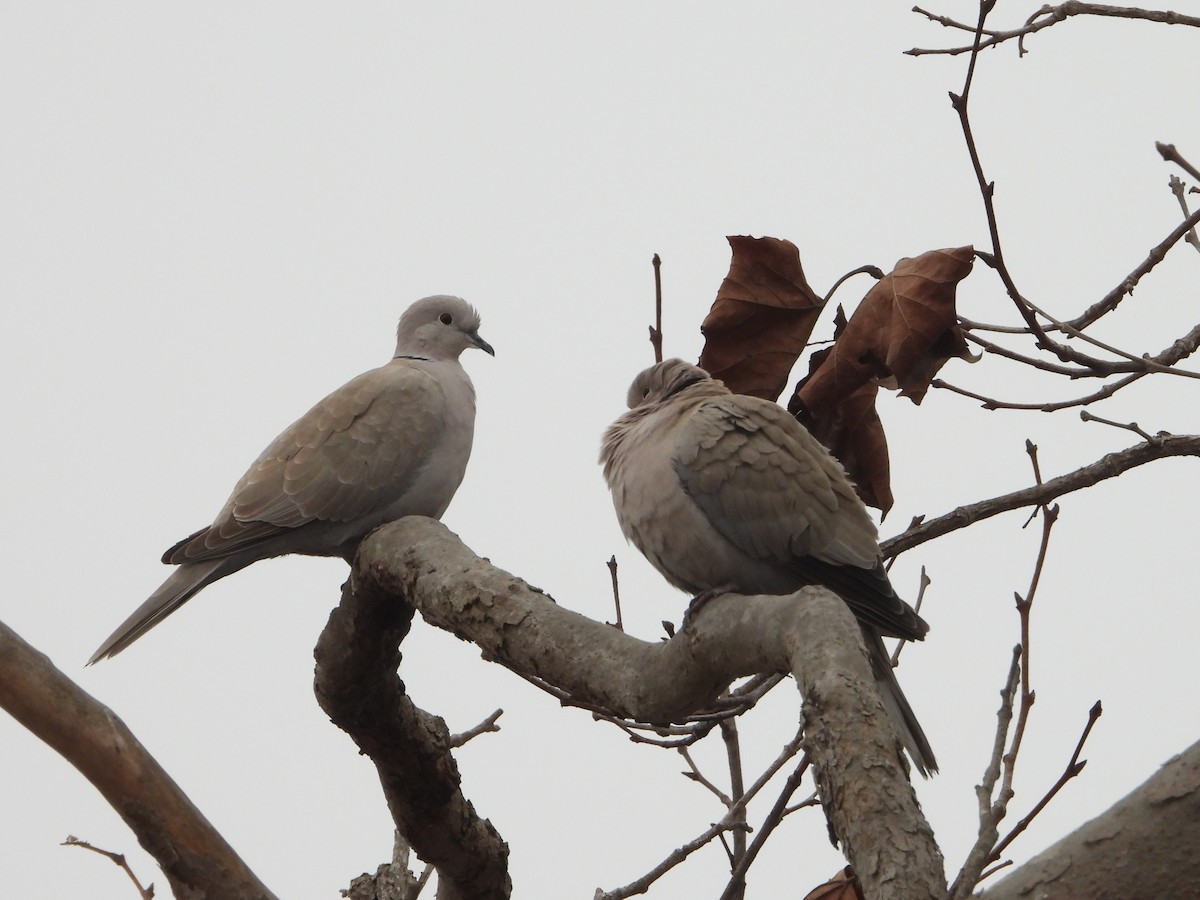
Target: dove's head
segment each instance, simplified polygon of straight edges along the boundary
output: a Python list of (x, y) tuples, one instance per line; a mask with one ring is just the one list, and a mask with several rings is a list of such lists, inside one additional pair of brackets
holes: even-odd
[(703, 369), (679, 359), (668, 359), (644, 370), (636, 377), (627, 394), (627, 406), (633, 409), (662, 401), (697, 383), (712, 381), (711, 376)]
[(435, 295), (416, 301), (403, 313), (399, 321), (395, 356), (420, 356), (438, 360), (457, 359), (463, 351), (472, 347), (481, 349), (494, 356), (494, 348), (479, 335), (480, 316), (472, 306), (460, 298), (446, 295)]

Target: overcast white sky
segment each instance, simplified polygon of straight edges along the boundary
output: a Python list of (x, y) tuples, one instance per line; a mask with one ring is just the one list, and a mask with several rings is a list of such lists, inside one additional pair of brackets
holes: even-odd
[[(320, 712), (311, 693), (312, 648), (347, 571), (340, 561), (291, 558), (259, 564), (209, 589), (121, 658), (84, 670), (90, 651), (162, 580), (161, 551), (211, 519), (246, 466), (276, 433), (328, 391), (389, 357), (399, 311), (426, 293), (458, 293), (477, 305), (497, 357), (466, 356), (480, 399), (474, 460), (445, 521), (476, 551), (594, 618), (612, 618), (606, 559), (618, 554), (630, 631), (652, 640), (686, 605), (621, 539), (595, 459), (600, 432), (621, 411), (628, 382), (650, 360), (651, 254), (664, 258), (667, 353), (696, 359), (701, 321), (728, 266), (727, 233), (792, 239), (818, 293), (849, 268), (988, 239), (948, 91), (961, 89), (965, 58), (911, 60), (900, 51), (953, 38), (898, 4), (43, 3), (6, 5), (0, 40), (0, 276), (5, 485), (3, 619), (121, 716), (280, 898), (327, 898), (390, 854), (390, 824), (370, 765)], [(1194, 102), (1196, 32), (1138, 23), (1075, 20), (1033, 38), (1023, 61), (1012, 45), (984, 56), (974, 97), (977, 141), (996, 190), (1010, 263), (1025, 293), (1066, 318), (1114, 286), (1180, 219), (1155, 139), (1200, 159)], [(1176, 459), (1066, 499), (1035, 610), (1033, 671), (1038, 697), (1018, 778), (1015, 820), (1060, 773), (1094, 700), (1105, 702), (1084, 772), (1011, 850), (1018, 862), (1110, 804), (1197, 738), (1194, 461)], [(502, 730), (458, 753), (466, 793), (511, 844), (515, 897), (578, 898), (631, 881), (722, 813), (670, 753), (631, 746), (618, 731), (558, 705), (454, 639), (420, 623), (406, 643), (404, 677), (416, 701), (461, 731), (503, 706)], [(1015, 512), (901, 557), (892, 579), (912, 597), (922, 563), (935, 579), (925, 607), (930, 639), (908, 650), (899, 676), (942, 762), (942, 774), (917, 788), (954, 872), (975, 833), (975, 796), (1017, 623), (1011, 594), (1026, 591), (1039, 535)], [(881, 533), (1032, 481), (1023, 441), (1036, 441), (1047, 478), (1136, 442), (1134, 435), (1062, 415), (986, 413), (964, 398), (933, 391), (921, 407), (884, 397), (897, 503)], [(126, 854), (139, 874), (167, 886), (124, 825), (74, 769), (0, 715), (0, 895), (124, 900), (133, 894), (122, 873), (97, 856), (57, 845), (69, 834)], [(1195, 323), (1197, 253), (1181, 247), (1099, 333), (1133, 352), (1157, 352)], [(802, 894), (842, 865), (812, 812), (789, 820), (750, 875), (752, 898)], [(1155, 431), (1198, 432), (1194, 381), (1150, 379), (1095, 411)], [(946, 379), (1025, 401), (1084, 394), (1091, 385), (1047, 385), (995, 359), (946, 367)], [(787, 684), (746, 722), (748, 770), (765, 763), (794, 729), (798, 698)], [(650, 896), (716, 896), (726, 865), (714, 845)], [(1012, 319), (997, 282), (979, 265), (960, 290), (960, 309), (978, 320)], [(995, 19), (1019, 24), (1038, 4), (1002, 2)], [(974, 4), (948, 0), (937, 10), (971, 19)], [(849, 305), (869, 286), (861, 277), (838, 294)], [(725, 764), (702, 752), (715, 779)]]

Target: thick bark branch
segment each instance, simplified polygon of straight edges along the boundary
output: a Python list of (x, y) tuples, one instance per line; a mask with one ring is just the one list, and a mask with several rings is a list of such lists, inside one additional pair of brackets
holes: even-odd
[(480, 818), (460, 790), (460, 776), (450, 750), (450, 734), (444, 720), (413, 705), (397, 672), (401, 657), (398, 647), (409, 631), (414, 611), (401, 592), (384, 592), (371, 577), (359, 577), (358, 569), (344, 587), (342, 601), (332, 613), (316, 647), (315, 689), (318, 701), (334, 723), (347, 732), (376, 765), (384, 794), (397, 828), (421, 858), (437, 867), (439, 900), (490, 900), (509, 897), (512, 889), (507, 870), (508, 847), (488, 821)]
[(176, 899), (227, 897), (231, 900), (275, 900), (274, 895), (264, 886), (112, 711), (98, 702), (59, 671), (47, 657), (33, 648), (0, 622), (0, 705), (81, 772), (100, 792), (131, 828), (143, 848), (155, 858), (166, 876)]
[[(858, 626), (844, 603), (823, 588), (807, 588), (789, 597), (724, 595), (705, 604), (682, 631), (667, 642), (645, 642), (558, 606), (551, 598), (476, 556), (439, 522), (411, 517), (378, 529), (361, 546), (349, 595), (367, 596), (371, 605), (392, 609), (385, 629), (376, 620), (353, 622), (352, 632), (387, 658), (380, 672), (399, 661), (391, 646), (407, 632), (411, 602), (427, 620), (479, 646), (491, 657), (568, 692), (573, 701), (606, 708), (619, 715), (663, 726), (681, 720), (712, 702), (734, 677), (762, 672), (792, 672), (806, 700), (807, 744), (816, 766), (827, 815), (872, 900), (945, 897), (941, 857), (906, 776), (899, 743), (879, 699)], [(415, 777), (412, 763), (398, 765), (388, 757), (397, 745), (421, 736), (422, 724), (399, 723), (410, 735), (374, 731), (385, 710), (359, 716), (358, 725), (372, 732), (358, 742), (375, 758), (388, 789), (428, 792), (423, 780), (443, 773), (457, 791), (457, 772), (450, 763)], [(435, 828), (451, 840), (457, 833), (444, 827), (436, 813), (398, 823), (424, 858), (430, 859), (417, 843), (415, 832)], [(367, 688), (364, 666), (353, 662), (341, 692)], [(471, 859), (474, 853), (464, 841), (460, 855)], [(392, 667), (385, 676), (400, 685)], [(356, 698), (351, 709), (370, 703)], [(396, 800), (393, 810), (409, 801)]]
[(1082, 897), (1197, 897), (1196, 848), (1200, 846), (1200, 741), (1167, 762), (1156, 774), (1100, 816), (1088, 822), (982, 894), (979, 900), (1071, 900)]

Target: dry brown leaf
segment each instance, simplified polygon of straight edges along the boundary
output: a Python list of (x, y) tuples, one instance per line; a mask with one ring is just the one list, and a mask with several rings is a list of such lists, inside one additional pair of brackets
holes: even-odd
[(865, 899), (851, 866), (847, 866), (829, 881), (810, 892), (805, 896), (804, 900), (865, 900)]
[[(878, 387), (873, 381), (866, 380), (840, 399), (839, 403), (817, 420), (808, 411), (797, 403), (794, 395), (788, 406), (790, 412), (843, 464), (863, 502), (886, 513), (895, 501), (890, 488), (890, 463), (885, 432), (875, 406)], [(836, 349), (832, 346), (814, 354), (810, 359), (810, 373), (822, 369), (825, 361)], [(797, 386), (797, 393), (802, 391), (807, 378)]]
[(700, 330), (707, 339), (698, 364), (737, 393), (775, 400), (783, 391), (795, 362), (804, 349), (824, 303), (806, 282), (797, 248), (789, 241), (768, 237), (729, 236), (732, 254), (730, 269)]
[(972, 358), (956, 320), (955, 297), (957, 283), (971, 271), (974, 255), (972, 246), (926, 252), (918, 257), (901, 259), (893, 270), (867, 293), (839, 337), (822, 370), (813, 370), (793, 398), (816, 419), (824, 417), (867, 380), (874, 379), (920, 404), (936, 371), (951, 357)]
[(877, 385), (896, 389), (919, 405), (937, 371), (951, 356), (972, 359), (958, 324), (955, 306), (956, 285), (971, 271), (974, 255), (972, 246), (926, 252), (918, 257), (901, 259), (894, 269), (869, 291), (844, 327), (836, 330), (834, 346), (811, 357), (808, 375), (797, 386), (787, 408), (844, 464), (864, 502), (887, 513), (893, 503), (886, 438), (874, 406)]

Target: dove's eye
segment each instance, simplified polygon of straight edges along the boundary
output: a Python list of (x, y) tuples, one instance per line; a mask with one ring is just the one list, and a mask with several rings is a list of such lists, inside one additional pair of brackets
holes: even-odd
[(452, 316), (448, 313), (443, 313), (439, 316), (439, 320), (443, 325), (448, 325), (452, 324), (453, 320)]

